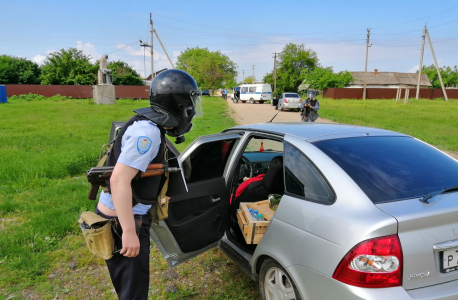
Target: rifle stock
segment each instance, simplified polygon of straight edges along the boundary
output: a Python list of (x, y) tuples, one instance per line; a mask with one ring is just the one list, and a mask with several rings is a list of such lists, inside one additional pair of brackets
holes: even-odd
[[(111, 177), (114, 167), (94, 167), (86, 172), (87, 181), (91, 183), (91, 187), (88, 195), (88, 199), (95, 200), (100, 186), (106, 187), (106, 181)], [(181, 171), (181, 168), (170, 168), (166, 165), (162, 164), (149, 164), (145, 172), (139, 172), (137, 176), (133, 177), (136, 179), (161, 175), (166, 172), (176, 172)]]

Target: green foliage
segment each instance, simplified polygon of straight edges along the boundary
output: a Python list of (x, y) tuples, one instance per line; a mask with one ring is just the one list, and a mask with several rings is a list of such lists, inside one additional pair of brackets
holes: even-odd
[(277, 72), (277, 94), (284, 92), (290, 92), (297, 91), (299, 86), (305, 78), (305, 74), (314, 70), (319, 65), (319, 61), (316, 52), (309, 48), (306, 48), (304, 44), (299, 44), (289, 43), (284, 48), (280, 55)]
[(5, 55), (0, 55), (0, 84), (38, 84), (40, 81), (39, 77), (40, 75), (40, 70), (39, 66), (35, 63), (25, 58), (23, 58)]
[[(452, 68), (448, 66), (440, 67), (440, 73), (445, 87), (458, 87), (458, 69), (456, 65)], [(432, 85), (431, 89), (432, 88), (441, 88), (441, 86), (438, 74), (434, 64), (428, 66), (423, 66), (422, 73), (426, 74)]]
[(251, 84), (254, 83), (254, 77), (252, 76), (248, 76), (244, 78), (243, 83)]
[(200, 89), (204, 90), (207, 89), (215, 89), (225, 87), (227, 83), (234, 79), (236, 72), (237, 65), (233, 62), (225, 55), (218, 51), (211, 52), (206, 48), (201, 48), (197, 47), (195, 48), (188, 48), (180, 54), (176, 65), (178, 70), (180, 69), (190, 74), (196, 81)]
[(354, 80), (352, 74), (349, 72), (333, 73), (332, 67), (316, 67), (315, 69), (304, 73), (305, 78), (302, 84), (307, 84), (309, 89), (317, 89), (321, 90), (325, 88), (342, 88), (347, 86)]
[(113, 85), (144, 85), (144, 84), (139, 74), (129, 66), (126, 62), (120, 61), (117, 61), (108, 63), (107, 68), (111, 70), (111, 72), (113, 79)]
[(74, 48), (68, 48), (68, 50), (62, 49), (58, 52), (54, 52), (48, 55), (46, 59), (45, 64), (42, 68), (41, 84), (46, 85), (91, 85), (96, 84), (98, 65), (90, 63), (91, 56), (83, 54), (83, 52)]

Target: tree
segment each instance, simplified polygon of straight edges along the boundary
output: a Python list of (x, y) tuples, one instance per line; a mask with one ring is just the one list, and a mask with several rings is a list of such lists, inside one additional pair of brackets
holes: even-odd
[(254, 77), (252, 76), (248, 76), (244, 78), (243, 83), (251, 84), (254, 83)]
[(90, 63), (91, 56), (83, 54), (83, 52), (74, 48), (68, 48), (68, 50), (62, 49), (58, 52), (54, 52), (48, 55), (45, 61), (45, 65), (42, 67), (41, 84), (46, 85), (92, 85), (97, 83), (97, 77), (98, 65)]
[(119, 61), (115, 61), (107, 64), (107, 68), (111, 70), (112, 77), (113, 81), (113, 85), (144, 85), (144, 84), (139, 74), (129, 66), (126, 62)]
[(333, 73), (332, 67), (316, 67), (314, 70), (304, 73), (304, 80), (302, 84), (307, 84), (309, 89), (317, 89), (321, 90), (325, 88), (342, 88), (347, 86), (354, 80), (352, 74), (348, 72)]
[[(458, 87), (458, 69), (456, 65), (453, 68), (446, 66), (439, 68), (442, 79), (445, 87)], [(431, 89), (432, 88), (441, 88), (440, 81), (434, 64), (428, 66), (423, 66), (422, 73), (426, 74), (432, 85)]]
[(0, 55), (0, 84), (38, 84), (40, 81), (39, 77), (41, 70), (37, 64), (25, 58), (17, 57), (6, 55)]
[(305, 74), (309, 73), (319, 66), (319, 61), (316, 52), (309, 48), (306, 48), (304, 44), (299, 44), (289, 43), (284, 48), (280, 55), (277, 72), (277, 93), (280, 93), (290, 91), (296, 91), (305, 78)]
[(179, 55), (177, 63), (177, 68), (189, 73), (196, 81), (200, 89), (214, 89), (223, 87), (228, 82), (233, 79), (236, 73), (237, 65), (219, 51), (210, 52), (207, 48), (201, 48), (198, 47), (194, 48), (188, 48)]

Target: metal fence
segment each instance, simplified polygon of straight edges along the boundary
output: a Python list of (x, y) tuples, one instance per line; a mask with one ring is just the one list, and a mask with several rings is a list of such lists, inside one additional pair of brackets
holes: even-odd
[[(323, 90), (323, 98), (340, 99), (363, 99), (363, 88), (328, 88)], [(398, 88), (366, 88), (366, 99), (396, 99)], [(430, 99), (443, 98), (443, 94), (442, 89), (420, 89), (420, 98), (426, 99)], [(458, 99), (458, 89), (446, 89), (447, 95), (449, 99)], [(416, 98), (416, 89), (412, 87), (409, 91), (409, 98)], [(400, 98), (403, 99), (405, 98), (406, 89), (402, 88)]]
[[(51, 97), (58, 94), (63, 96), (77, 98), (93, 98), (93, 87), (90, 85), (39, 85), (5, 84), (7, 96), (8, 97), (15, 95), (17, 96), (30, 93), (35, 94), (42, 95), (46, 97)], [(115, 97), (119, 99), (120, 98), (147, 99), (149, 98), (149, 86), (115, 86)]]

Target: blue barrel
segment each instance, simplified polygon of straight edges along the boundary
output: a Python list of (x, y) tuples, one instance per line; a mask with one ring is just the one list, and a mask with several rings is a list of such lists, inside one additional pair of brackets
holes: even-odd
[(0, 103), (6, 103), (7, 101), (6, 86), (2, 85), (0, 85)]

